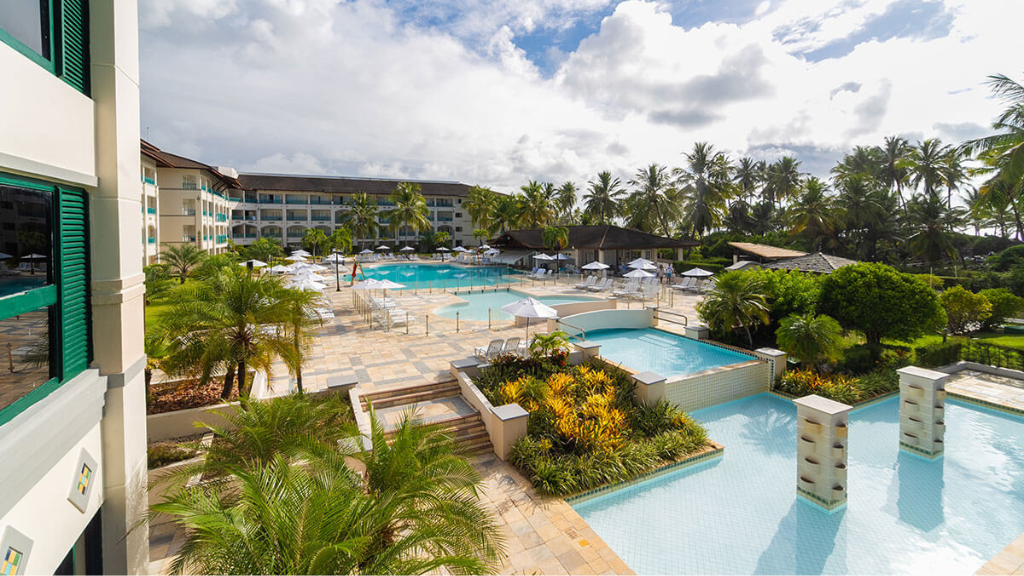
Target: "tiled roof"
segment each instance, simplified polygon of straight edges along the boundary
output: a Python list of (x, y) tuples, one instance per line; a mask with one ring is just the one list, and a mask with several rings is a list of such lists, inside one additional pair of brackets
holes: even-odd
[(814, 254), (773, 262), (764, 266), (771, 269), (794, 270), (825, 274), (829, 274), (840, 267), (857, 263), (857, 261), (819, 252)]
[(217, 169), (211, 166), (188, 158), (167, 152), (160, 149), (144, 140), (141, 140), (141, 153), (153, 159), (156, 163), (158, 167), (170, 168), (206, 170), (218, 178), (226, 185), (233, 188), (238, 188), (239, 184), (235, 179), (220, 173)]
[(728, 242), (729, 245), (741, 251), (749, 253), (765, 259), (772, 259), (793, 258), (807, 255), (805, 252), (761, 244), (744, 242)]
[(399, 183), (404, 182), (420, 184), (423, 196), (466, 197), (471, 186), (457, 182), (398, 179), (385, 179), (346, 177), (259, 174), (239, 174), (239, 180), (243, 188), (262, 191), (285, 191), (346, 194), (363, 193), (380, 195), (391, 194)]
[[(569, 233), (567, 249), (619, 250), (626, 249), (683, 248), (694, 246), (695, 242), (662, 237), (636, 230), (607, 225), (599, 226), (567, 226)], [(493, 241), (493, 245), (505, 247), (522, 247), (534, 250), (541, 250), (545, 249), (542, 237), (544, 229), (536, 228), (535, 229), (510, 230)]]

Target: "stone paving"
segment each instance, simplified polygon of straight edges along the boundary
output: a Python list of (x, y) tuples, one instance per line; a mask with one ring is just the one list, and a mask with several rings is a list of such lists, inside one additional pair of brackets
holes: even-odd
[(1024, 410), (1024, 381), (1006, 377), (970, 370), (964, 370), (954, 374), (946, 381), (946, 390), (951, 393), (959, 394), (982, 401)]

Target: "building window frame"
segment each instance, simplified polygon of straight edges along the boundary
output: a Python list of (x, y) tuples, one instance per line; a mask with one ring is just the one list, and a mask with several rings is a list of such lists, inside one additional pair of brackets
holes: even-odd
[(56, 74), (56, 60), (55, 56), (57, 49), (55, 18), (55, 0), (39, 0), (41, 14), (45, 16), (46, 22), (42, 29), (47, 33), (43, 41), (48, 57), (38, 53), (32, 48), (5, 30), (0, 26), (0, 41), (44, 68), (52, 74)]

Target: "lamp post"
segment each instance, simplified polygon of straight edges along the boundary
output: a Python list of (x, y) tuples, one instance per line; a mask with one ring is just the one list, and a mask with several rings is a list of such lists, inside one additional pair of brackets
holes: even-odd
[(338, 261), (337, 252), (334, 255), (334, 261), (336, 272), (336, 292), (340, 292), (340, 264)]

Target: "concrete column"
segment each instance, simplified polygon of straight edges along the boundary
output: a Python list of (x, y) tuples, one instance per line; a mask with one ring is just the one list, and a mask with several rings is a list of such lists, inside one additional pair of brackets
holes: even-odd
[(932, 459), (940, 457), (944, 452), (944, 407), (946, 396), (944, 386), (949, 374), (912, 366), (898, 370), (900, 378), (900, 448), (907, 451)]
[(783, 351), (771, 348), (759, 348), (754, 350), (754, 354), (763, 359), (768, 360), (771, 364), (773, 369), (772, 378), (772, 382), (780, 377), (785, 372), (787, 361), (787, 355)]
[(95, 364), (108, 381), (102, 424), (104, 502), (102, 511), (104, 573), (136, 574), (149, 572), (147, 512), (146, 418), (143, 369), (145, 365), (143, 308), (144, 278), (138, 253), (142, 192), (139, 157), (140, 151), (138, 25), (137, 3), (111, 0), (90, 1), (91, 51), (91, 86), (96, 115), (96, 167), (99, 186), (90, 192), (93, 339)]
[(692, 339), (698, 340), (709, 339), (709, 327), (699, 324), (693, 324), (685, 326), (685, 336)]
[(595, 342), (585, 341), (580, 341), (573, 344), (575, 350), (582, 352), (582, 362), (586, 362), (594, 359), (598, 357), (600, 352), (600, 344)]
[(647, 309), (651, 317), (651, 326), (654, 327), (658, 325), (658, 319), (657, 312), (659, 307), (656, 305), (646, 305), (646, 309)]
[(797, 494), (829, 512), (845, 505), (847, 498), (847, 450), (850, 406), (815, 395), (811, 395), (794, 400), (797, 407), (798, 425), (798, 467)]
[(653, 404), (665, 398), (665, 387), (666, 377), (650, 371), (646, 371), (633, 375), (637, 385), (634, 391), (635, 396), (642, 404)]
[(494, 425), (491, 434), (492, 444), (496, 455), (502, 460), (506, 460), (515, 442), (526, 436), (528, 423), (529, 413), (518, 404), (509, 404), (492, 408), (494, 418), (492, 421)]

